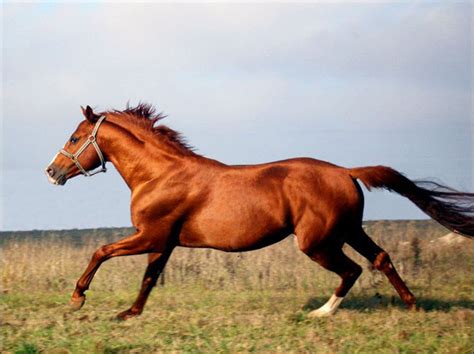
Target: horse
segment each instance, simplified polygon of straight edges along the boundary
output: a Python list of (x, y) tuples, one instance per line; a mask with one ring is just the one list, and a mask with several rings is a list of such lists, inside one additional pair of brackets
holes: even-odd
[(85, 271), (78, 280), (69, 305), (76, 311), (84, 305), (86, 291), (101, 264), (112, 257), (148, 254), (148, 263), (137, 298), (129, 309), (118, 314), (116, 318), (124, 320), (141, 314), (150, 293), (175, 247), (211, 248), (228, 252), (250, 251), (274, 244), (293, 234), (300, 250), (316, 263), (342, 278), (330, 299), (321, 307), (308, 313), (309, 317), (321, 317), (333, 314), (362, 272), (362, 268), (343, 252), (342, 247), (346, 243), (363, 256), (378, 270), (384, 273), (408, 308), (416, 310), (416, 299), (399, 275), (388, 254), (367, 235), (362, 226), (364, 195), (358, 180), (368, 188), (380, 188), (395, 192), (407, 198), (429, 216), (450, 230), (468, 237), (474, 237), (474, 193), (461, 192), (432, 181), (412, 181), (394, 169), (384, 166), (345, 168), (331, 163), (310, 158), (296, 158), (254, 165), (230, 165), (199, 155), (187, 143), (181, 134), (158, 122), (165, 117), (151, 105), (139, 102), (138, 106), (95, 113), (91, 107), (81, 108), (84, 118), (63, 148), (44, 171), (50, 182), (56, 185), (63, 185), (70, 179), (80, 174), (90, 176), (106, 171), (106, 163), (111, 162), (120, 174), (131, 191), (131, 220), (136, 232), (118, 241), (102, 246), (95, 251)]

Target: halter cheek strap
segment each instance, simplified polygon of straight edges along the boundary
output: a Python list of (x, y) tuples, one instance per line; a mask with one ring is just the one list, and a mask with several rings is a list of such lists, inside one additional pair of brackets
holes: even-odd
[[(96, 123), (92, 132), (82, 146), (73, 154), (70, 153), (62, 149), (59, 152), (72, 160), (75, 164), (79, 170), (84, 176), (89, 177), (102, 172), (106, 172), (107, 170), (105, 166), (106, 162), (98, 144), (96, 138), (97, 133), (101, 124), (105, 120), (106, 116), (102, 116)], [(79, 162), (78, 158), (81, 154), (91, 143), (96, 151), (99, 158), (101, 162), (101, 169), (94, 171), (86, 171)]]

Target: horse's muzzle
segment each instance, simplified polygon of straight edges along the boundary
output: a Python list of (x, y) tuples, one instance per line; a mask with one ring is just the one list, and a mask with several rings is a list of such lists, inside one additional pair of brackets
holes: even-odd
[(63, 185), (66, 183), (67, 179), (65, 174), (58, 171), (51, 165), (45, 169), (45, 174), (47, 175), (48, 179), (49, 182), (55, 185)]

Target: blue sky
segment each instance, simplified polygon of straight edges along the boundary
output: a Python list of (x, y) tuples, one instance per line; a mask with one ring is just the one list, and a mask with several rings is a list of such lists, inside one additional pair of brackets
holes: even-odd
[[(256, 163), (296, 156), (309, 156), (347, 166), (382, 164), (391, 166), (414, 178), (433, 177), (458, 189), (473, 191), (472, 6), (469, 2), (396, 3), (230, 4), (127, 4), (93, 3), (3, 4), (2, 108), (1, 230), (73, 228), (130, 225), (128, 189), (115, 171), (89, 179), (77, 177), (62, 188), (48, 184), (42, 171), (81, 120), (79, 106), (88, 104), (101, 110), (123, 107), (143, 101), (152, 103), (169, 116), (164, 123), (182, 132), (199, 153), (231, 164)], [(423, 218), (422, 214), (405, 199), (386, 192), (366, 193), (366, 219)]]

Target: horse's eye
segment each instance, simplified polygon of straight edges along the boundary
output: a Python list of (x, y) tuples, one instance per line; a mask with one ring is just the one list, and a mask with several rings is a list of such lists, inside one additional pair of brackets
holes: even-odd
[(70, 138), (70, 142), (73, 144), (76, 144), (77, 143), (79, 139), (78, 138), (73, 136), (73, 137)]

